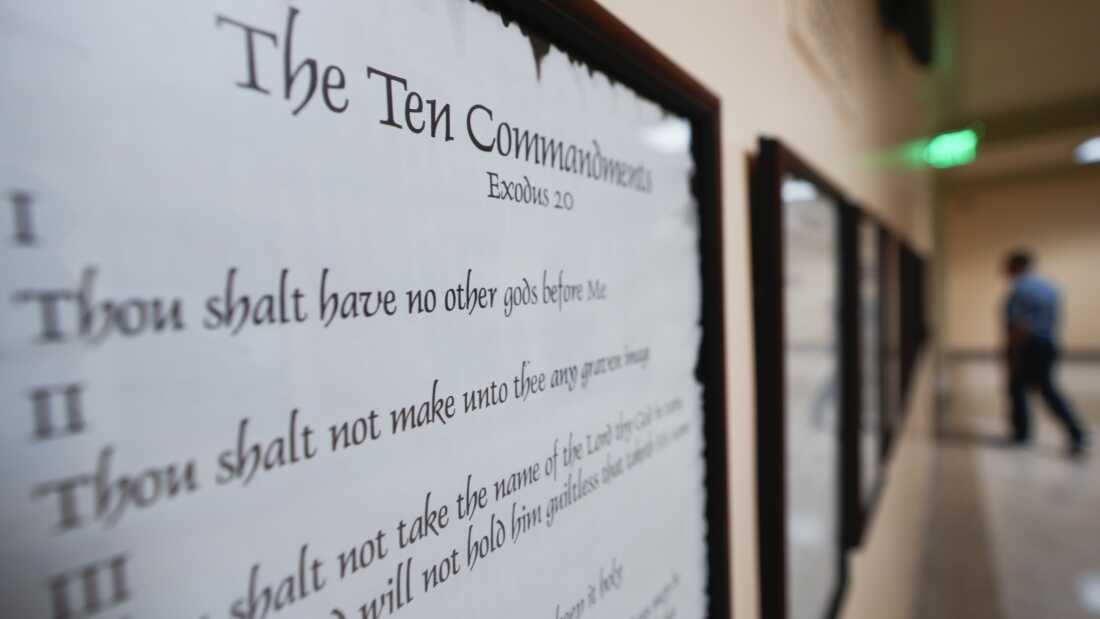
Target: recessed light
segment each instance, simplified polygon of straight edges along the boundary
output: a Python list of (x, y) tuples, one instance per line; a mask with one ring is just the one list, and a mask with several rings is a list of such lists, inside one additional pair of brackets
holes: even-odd
[(1076, 147), (1074, 151), (1075, 161), (1080, 164), (1088, 164), (1100, 162), (1100, 135), (1086, 140)]
[[(1078, 577), (1078, 597), (1081, 607), (1094, 615), (1100, 615), (1100, 572), (1096, 571), (1090, 571)], [(1094, 142), (1100, 140), (1100, 138), (1093, 140)]]

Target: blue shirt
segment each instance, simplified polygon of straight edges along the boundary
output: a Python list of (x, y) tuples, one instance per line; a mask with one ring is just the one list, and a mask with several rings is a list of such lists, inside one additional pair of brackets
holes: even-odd
[(1005, 305), (1005, 318), (1009, 326), (1021, 329), (1030, 335), (1042, 338), (1052, 343), (1055, 341), (1060, 310), (1060, 294), (1057, 288), (1043, 279), (1031, 273), (1025, 273), (1016, 278)]

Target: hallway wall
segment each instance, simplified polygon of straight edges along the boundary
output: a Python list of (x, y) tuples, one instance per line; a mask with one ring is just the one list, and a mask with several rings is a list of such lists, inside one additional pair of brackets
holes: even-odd
[(886, 471), (885, 491), (880, 498), (863, 546), (851, 555), (848, 598), (842, 617), (846, 619), (910, 619), (916, 615), (919, 604), (918, 594), (922, 567), (925, 560), (927, 527), (934, 488), (932, 476), (937, 453), (932, 412), (935, 397), (933, 356), (925, 352), (919, 364), (908, 404), (909, 410), (907, 425), (900, 440), (894, 447), (894, 453)]
[[(776, 136), (923, 250), (931, 248), (931, 187), (927, 173), (906, 170), (889, 170), (869, 164), (873, 155), (926, 132), (929, 123), (920, 107), (928, 84), (897, 43), (879, 27), (873, 3), (850, 0), (830, 4), (837, 12), (816, 34), (831, 43), (832, 58), (811, 54), (791, 34), (791, 17), (823, 10), (822, 3), (811, 0), (687, 0), (673, 3), (601, 0), (610, 11), (720, 96), (722, 102), (725, 307), (726, 315), (734, 558), (734, 605), (737, 619), (754, 619), (759, 616), (757, 569), (755, 440), (749, 249), (747, 232), (748, 160), (760, 135)], [(918, 541), (908, 535), (913, 513), (922, 511), (919, 489), (929, 473), (918, 456), (912, 469), (895, 477), (883, 502), (893, 506), (878, 517), (872, 548), (882, 544), (908, 558)], [(867, 607), (863, 597), (877, 601), (870, 606), (899, 609), (908, 604), (903, 591), (860, 587), (848, 597), (853, 607)], [(881, 579), (907, 579), (910, 569), (901, 563), (877, 564)], [(925, 400), (910, 421), (931, 413)], [(898, 460), (910, 460), (909, 447), (902, 445)]]
[(1038, 260), (1037, 271), (1062, 287), (1065, 303), (1062, 334), (1065, 348), (1072, 352), (1100, 353), (1100, 286), (1096, 285), (1100, 260), (1100, 168), (1092, 167), (1054, 177), (982, 185), (954, 195), (948, 200), (945, 214), (947, 275), (947, 329), (949, 350), (993, 352), (1001, 345), (1000, 309), (1007, 285), (999, 270), (1004, 255), (1016, 246), (1031, 248)]

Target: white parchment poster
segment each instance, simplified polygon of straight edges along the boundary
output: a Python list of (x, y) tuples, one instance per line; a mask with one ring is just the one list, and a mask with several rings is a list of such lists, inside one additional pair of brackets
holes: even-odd
[(706, 607), (706, 534), (701, 389), (693, 375), (700, 343), (699, 234), (688, 123), (554, 48), (548, 49), (478, 3), (455, 1), (104, 0), (0, 1), (0, 406), (0, 602), (4, 616), (25, 618), (532, 617), (702, 617)]

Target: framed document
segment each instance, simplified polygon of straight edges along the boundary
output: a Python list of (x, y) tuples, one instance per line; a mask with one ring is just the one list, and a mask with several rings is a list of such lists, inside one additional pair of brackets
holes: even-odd
[[(901, 339), (900, 344), (902, 377), (902, 395), (904, 404), (908, 402), (919, 356), (928, 333), (926, 314), (926, 260), (910, 245), (904, 242), (901, 246), (900, 265), (900, 303)], [(903, 410), (908, 410), (906, 405)]]
[(858, 546), (864, 539), (883, 484), (889, 436), (886, 432), (883, 359), (884, 360), (881, 256), (883, 244), (882, 226), (864, 210), (854, 207), (853, 211), (851, 264), (848, 270), (855, 275), (851, 278), (853, 289), (851, 302), (854, 339), (858, 342), (852, 348), (854, 373), (852, 385), (853, 400), (850, 404), (851, 434), (847, 439), (845, 451), (849, 465), (845, 473), (848, 546)]
[(926, 261), (910, 244), (884, 228), (881, 233), (883, 269), (880, 278), (880, 285), (883, 293), (881, 335), (882, 341), (883, 403), (885, 438), (884, 458), (888, 458), (896, 438), (902, 431), (912, 385), (920, 355), (929, 332), (926, 303)]
[(901, 243), (892, 232), (884, 228), (881, 232), (882, 240), (882, 270), (880, 275), (881, 311), (880, 332), (882, 352), (882, 404), (885, 441), (884, 458), (889, 459), (895, 440), (901, 431), (903, 419), (903, 396), (901, 303)]
[(0, 433), (0, 603), (13, 617), (63, 619), (106, 616), (264, 618), (730, 616), (729, 551), (719, 185), (719, 103), (716, 97), (592, 2), (343, 0), (321, 3), (227, 0), (62, 2), (11, 5), (0, 38), (4, 87), (0, 181), (9, 226), (1, 248), (0, 401), (10, 414)]
[(816, 619), (835, 615), (845, 584), (844, 450), (852, 392), (850, 293), (854, 281), (843, 268), (850, 260), (852, 213), (838, 189), (777, 141), (762, 138), (754, 169), (751, 206), (753, 261), (754, 317), (756, 336), (759, 514), (762, 616), (781, 619)]

